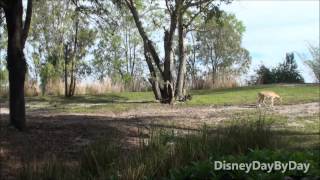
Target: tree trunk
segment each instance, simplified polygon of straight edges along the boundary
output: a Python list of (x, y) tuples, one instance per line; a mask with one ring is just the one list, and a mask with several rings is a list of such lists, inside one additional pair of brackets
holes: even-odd
[(138, 12), (134, 4), (134, 1), (130, 0), (126, 0), (125, 2), (130, 11), (132, 15), (140, 35), (144, 43), (144, 47), (145, 55), (148, 66), (151, 76), (149, 80), (151, 83), (155, 97), (163, 103), (172, 103), (174, 99), (174, 68), (175, 70), (173, 59), (173, 36), (176, 28), (177, 20), (177, 11), (175, 11), (171, 14), (170, 25), (170, 29), (165, 31), (164, 42), (165, 56), (164, 61), (164, 65), (163, 70), (161, 65), (159, 56), (154, 46), (155, 43), (152, 42), (147, 35), (143, 26)]
[(76, 77), (74, 76), (73, 86), (72, 87), (71, 96), (74, 96), (75, 95), (76, 83)]
[(183, 16), (182, 11), (180, 14), (179, 12), (178, 29), (179, 47), (179, 68), (176, 92), (176, 98), (180, 100), (180, 99), (184, 99), (184, 97), (186, 94), (184, 93), (185, 89), (185, 83), (186, 65), (186, 51), (185, 44), (186, 32), (183, 23)]
[[(70, 97), (74, 96), (76, 84), (76, 77), (75, 73), (76, 69), (75, 68), (76, 64), (75, 64), (77, 59), (77, 55), (78, 39), (78, 37), (79, 21), (80, 20), (76, 19), (75, 26), (75, 32), (73, 45), (73, 49), (71, 61), (70, 79), (69, 89), (68, 96), (69, 97)], [(78, 18), (78, 16), (75, 17)]]
[(212, 87), (216, 86), (215, 85), (216, 73), (214, 67), (212, 67)]
[(69, 53), (69, 48), (67, 44), (65, 45), (64, 60), (64, 79), (65, 83), (64, 81), (65, 87), (65, 97), (68, 97), (68, 72), (67, 68)]
[[(22, 21), (23, 10), (22, 1), (16, 0), (7, 3), (7, 7), (4, 9), (5, 11), (6, 20), (8, 32), (7, 62), (9, 74), (9, 90), (10, 106), (9, 104), (10, 112), (10, 124), (16, 128), (23, 131), (26, 127), (25, 110), (24, 87), (25, 76), (27, 68), (26, 66), (26, 62), (23, 51), (27, 33), (24, 31)], [(25, 24), (25, 28), (29, 28), (29, 24)], [(30, 2), (28, 2), (28, 10), (29, 8)], [(25, 22), (28, 23), (28, 21)]]
[(151, 78), (148, 79), (152, 87), (153, 93), (154, 91), (155, 99), (157, 100), (161, 100), (162, 98), (162, 97), (160, 89), (158, 76), (155, 70), (155, 68), (153, 64), (152, 65), (152, 60), (149, 53), (147, 51), (145, 47), (144, 52), (145, 57), (148, 67), (150, 73), (151, 77)]
[(70, 82), (68, 90), (69, 90), (68, 93), (68, 97), (71, 97), (72, 95), (72, 90), (74, 79), (74, 68), (73, 70), (74, 66), (74, 58), (72, 58), (71, 63), (70, 79)]
[(25, 114), (25, 108), (24, 89), (24, 85), (26, 69), (26, 63), (22, 49), (15, 47), (12, 47), (8, 48), (8, 59), (9, 81), (10, 103), (10, 124), (14, 126), (16, 128), (20, 130), (21, 130), (25, 129), (26, 125)]

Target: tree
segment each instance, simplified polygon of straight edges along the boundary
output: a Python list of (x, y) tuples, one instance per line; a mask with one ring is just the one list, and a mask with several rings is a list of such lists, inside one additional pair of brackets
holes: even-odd
[(278, 66), (278, 67), (272, 70), (273, 75), (274, 73), (275, 83), (303, 83), (304, 81), (303, 77), (302, 77), (297, 69), (298, 68), (297, 64), (294, 59), (294, 53), (287, 53), (286, 56), (285, 61)]
[(313, 59), (305, 60), (305, 64), (311, 69), (315, 76), (318, 83), (320, 82), (320, 48), (315, 46), (309, 45), (309, 53), (311, 54), (312, 58)]
[[(182, 35), (180, 42), (180, 57), (178, 74), (179, 78), (178, 79), (179, 89), (182, 89), (184, 82), (183, 84), (184, 75), (186, 67), (186, 61), (184, 56), (185, 52), (184, 46), (182, 43), (182, 37), (186, 35), (183, 30), (184, 23), (182, 20), (184, 14), (189, 8), (202, 9), (209, 9), (213, 7), (216, 8), (213, 0), (198, 1), (190, 0), (167, 0), (163, 2), (165, 11), (167, 15), (168, 26), (166, 27), (163, 26), (164, 36), (163, 42), (164, 52), (164, 57), (162, 62), (158, 52), (156, 50), (155, 42), (151, 40), (150, 35), (146, 31), (140, 16), (139, 9), (137, 5), (141, 6), (142, 2), (141, 1), (127, 0), (123, 0), (122, 3), (128, 8), (132, 15), (140, 35), (143, 41), (144, 46), (145, 58), (148, 65), (149, 70), (151, 77), (149, 80), (156, 98), (157, 99), (164, 103), (172, 103), (174, 100), (177, 74), (176, 74), (174, 47), (174, 37), (178, 24), (178, 20), (181, 19), (180, 24), (180, 35)], [(150, 2), (158, 5), (156, 6), (162, 6), (154, 0)]]
[(247, 71), (251, 62), (251, 58), (247, 50), (241, 46), (243, 32), (245, 31), (245, 28), (241, 21), (236, 19), (235, 15), (226, 13), (227, 12), (221, 12), (219, 16), (214, 16), (206, 22), (202, 28), (197, 34), (198, 39), (200, 48), (199, 57), (205, 65), (209, 65), (212, 76), (212, 83), (214, 84), (217, 77), (220, 73), (227, 72), (233, 75), (239, 75)]
[(25, 111), (24, 86), (25, 76), (27, 69), (25, 57), (23, 52), (28, 35), (31, 20), (32, 12), (32, 0), (28, 0), (26, 14), (24, 22), (23, 19), (23, 5), (22, 0), (0, 0), (0, 6), (4, 11), (6, 20), (6, 24), (8, 32), (7, 59), (7, 65), (9, 73), (9, 89), (10, 93), (9, 97), (10, 105), (9, 104), (10, 112), (10, 124), (16, 128), (20, 130), (24, 130), (26, 126)]
[(52, 88), (47, 86), (64, 81), (65, 87), (65, 96), (69, 97), (74, 95), (78, 79), (91, 72), (87, 61), (84, 60), (95, 40), (96, 31), (88, 25), (90, 25), (87, 14), (81, 12), (81, 8), (76, 3), (79, 1), (59, 0), (40, 0), (35, 3), (33, 22), (31, 32), (31, 44), (33, 47), (33, 61), (35, 69), (39, 72), (43, 94), (48, 93)]
[[(74, 96), (76, 87), (77, 77), (92, 73), (89, 66), (83, 59), (89, 51), (89, 47), (93, 45), (96, 33), (94, 30), (90, 29), (88, 25), (89, 23), (85, 17), (86, 16), (81, 16), (76, 3), (76, 7), (74, 11), (73, 18), (74, 22), (73, 23), (73, 27), (74, 31), (73, 31), (70, 39), (64, 44), (65, 50), (64, 54), (65, 58), (64, 57), (65, 63), (64, 69), (65, 75), (65, 96), (70, 97)], [(68, 76), (70, 80), (70, 82), (68, 86)]]
[(185, 79), (186, 81), (187, 63), (187, 34), (190, 30), (191, 32), (190, 27), (194, 27), (198, 25), (193, 23), (195, 20), (199, 20), (198, 17), (202, 16), (207, 18), (212, 15), (220, 11), (217, 5), (209, 6), (212, 5), (212, 1), (194, 2), (185, 0), (181, 0), (176, 2), (181, 4), (178, 13), (178, 70), (175, 97), (179, 100), (185, 100), (186, 92), (185, 86), (186, 86)]
[(255, 84), (270, 84), (275, 82), (275, 79), (273, 74), (270, 70), (270, 69), (263, 65), (261, 65), (258, 70), (256, 70), (257, 75), (257, 79), (253, 81), (256, 81)]
[(294, 54), (292, 53), (287, 53), (286, 55), (285, 62), (281, 63), (276, 67), (272, 69), (271, 70), (263, 65), (257, 70), (256, 69), (257, 75), (256, 84), (262, 84), (281, 83), (302, 83), (305, 81), (304, 80), (300, 73), (298, 72), (297, 67), (298, 67), (294, 59)]
[(199, 45), (196, 43), (195, 36), (195, 32), (191, 32), (191, 45), (190, 43), (187, 47), (187, 51), (189, 55), (189, 58), (187, 58), (187, 74), (191, 75), (190, 76), (191, 82), (191, 88), (195, 88), (196, 87), (196, 83), (197, 73), (199, 70), (197, 66), (197, 59), (198, 49)]
[(123, 10), (120, 10), (107, 17), (113, 19), (117, 19), (117, 24), (106, 24), (99, 26), (98, 30), (97, 42), (98, 40), (97, 46), (94, 51), (94, 58), (92, 63), (97, 79), (102, 81), (104, 78), (108, 77), (115, 83), (120, 83), (124, 84), (126, 89), (131, 90), (136, 90), (135, 84), (143, 78), (143, 71), (144, 65), (142, 61), (143, 51), (142, 41), (135, 27), (135, 25), (131, 16), (128, 12)]
[(157, 51), (156, 52), (155, 44), (150, 38), (142, 24), (138, 10), (136, 7), (135, 1), (131, 0), (125, 0), (124, 2), (127, 7), (130, 11), (132, 15), (135, 22), (136, 26), (143, 41), (145, 58), (146, 59), (151, 76), (149, 79), (156, 98), (157, 99), (164, 103), (172, 103), (174, 99), (174, 91), (173, 86), (174, 76), (173, 78), (174, 73), (173, 48), (173, 37), (176, 29), (177, 23), (177, 10), (179, 7), (179, 3), (169, 5), (167, 0), (166, 2), (170, 16), (170, 23), (169, 28), (164, 28), (164, 49), (165, 55), (163, 65), (163, 69), (162, 67), (160, 57)]
[[(33, 60), (33, 65), (37, 73), (35, 74), (40, 76), (40, 78), (42, 93), (43, 94), (51, 93), (52, 85), (58, 83), (63, 76), (64, 70), (63, 62), (64, 58), (64, 44), (70, 39), (72, 35), (71, 30), (72, 23), (71, 16), (73, 11), (70, 10), (70, 4), (68, 0), (61, 0), (57, 1), (51, 0), (38, 0), (40, 1), (35, 1), (33, 11), (34, 11), (32, 23), (30, 31), (30, 44), (33, 48), (32, 54)], [(39, 77), (35, 77), (36, 79)]]

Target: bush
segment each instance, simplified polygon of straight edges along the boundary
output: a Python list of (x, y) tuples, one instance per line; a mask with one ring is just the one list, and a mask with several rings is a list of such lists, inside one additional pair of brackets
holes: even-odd
[(302, 83), (305, 81), (304, 80), (300, 73), (298, 72), (297, 67), (298, 67), (294, 59), (294, 54), (292, 53), (287, 53), (285, 62), (282, 63), (278, 65), (278, 67), (271, 69), (271, 70), (263, 65), (258, 68), (260, 69), (256, 70), (257, 76), (256, 83), (254, 84), (261, 84), (282, 83)]
[(257, 81), (256, 84), (268, 84), (275, 83), (276, 80), (275, 79), (274, 75), (266, 66), (262, 65), (257, 71), (256, 69), (257, 76), (258, 74), (258, 79), (255, 81)]

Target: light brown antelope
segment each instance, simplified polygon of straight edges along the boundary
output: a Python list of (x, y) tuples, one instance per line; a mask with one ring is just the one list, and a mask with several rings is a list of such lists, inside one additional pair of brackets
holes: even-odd
[(257, 98), (258, 98), (257, 103), (259, 108), (263, 102), (264, 105), (268, 105), (266, 104), (266, 100), (270, 100), (270, 107), (273, 107), (274, 105), (274, 101), (277, 100), (280, 102), (282, 102), (282, 100), (281, 96), (276, 93), (272, 91), (261, 91), (260, 93), (259, 91)]

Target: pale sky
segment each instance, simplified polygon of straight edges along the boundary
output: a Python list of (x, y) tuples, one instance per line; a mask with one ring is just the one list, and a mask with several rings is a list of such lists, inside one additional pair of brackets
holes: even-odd
[[(307, 47), (308, 43), (319, 46), (319, 0), (236, 0), (231, 4), (221, 7), (228, 12), (234, 13), (238, 19), (242, 21), (246, 27), (246, 31), (243, 38), (243, 46), (248, 49), (252, 57), (252, 63), (249, 74), (253, 74), (253, 70), (257, 68), (262, 63), (272, 68), (284, 60), (286, 52), (294, 52), (307, 55), (308, 53)], [(310, 70), (306, 67), (301, 59), (295, 54), (296, 60), (298, 63), (298, 68), (307, 82), (312, 82), (314, 78)]]

